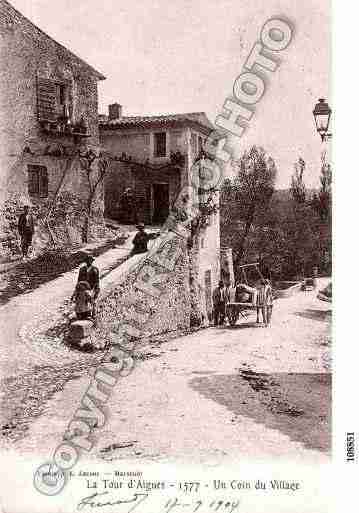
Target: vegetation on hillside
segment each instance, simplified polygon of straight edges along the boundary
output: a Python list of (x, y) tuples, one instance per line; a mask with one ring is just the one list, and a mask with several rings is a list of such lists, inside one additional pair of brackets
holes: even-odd
[(261, 149), (253, 147), (249, 152), (245, 152), (239, 162), (233, 163), (236, 174), (232, 179), (228, 179), (223, 183), (221, 197), (221, 244), (225, 247), (232, 247), (235, 272), (238, 265), (245, 262), (260, 261), (263, 273), (270, 274), (272, 279), (291, 279), (309, 275), (313, 272), (313, 268), (317, 266), (320, 273), (331, 273), (331, 183), (332, 177), (331, 166), (327, 163), (325, 155), (322, 156), (320, 187), (316, 190), (308, 190), (305, 184), (306, 172), (306, 162), (301, 158), (295, 163), (290, 190), (275, 190), (276, 167), (274, 161)]

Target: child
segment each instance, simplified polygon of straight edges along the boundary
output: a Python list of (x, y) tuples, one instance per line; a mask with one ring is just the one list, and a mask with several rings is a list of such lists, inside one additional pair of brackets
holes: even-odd
[(261, 310), (263, 322), (266, 328), (270, 325), (273, 306), (273, 300), (272, 289), (269, 280), (263, 279), (258, 290), (257, 301), (257, 323), (259, 323), (259, 313)]
[(75, 312), (78, 320), (90, 319), (92, 315), (93, 303), (93, 298), (90, 290), (90, 286), (88, 282), (84, 281), (81, 281), (77, 283), (72, 299), (75, 303)]

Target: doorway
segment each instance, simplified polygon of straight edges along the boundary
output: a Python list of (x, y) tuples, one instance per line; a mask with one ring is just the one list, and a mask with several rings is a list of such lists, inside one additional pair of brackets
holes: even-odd
[(169, 212), (169, 184), (163, 183), (153, 184), (153, 207), (152, 224), (162, 224), (167, 219)]

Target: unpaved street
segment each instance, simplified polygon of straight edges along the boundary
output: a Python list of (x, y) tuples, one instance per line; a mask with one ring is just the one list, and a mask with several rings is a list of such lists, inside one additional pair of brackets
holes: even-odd
[[(255, 315), (233, 328), (229, 327), (210, 328), (166, 342), (153, 340), (150, 346), (141, 349), (137, 355), (137, 364), (131, 375), (120, 380), (108, 403), (108, 419), (104, 428), (96, 431), (97, 443), (90, 456), (110, 460), (133, 458), (141, 460), (156, 461), (190, 460), (210, 464), (243, 457), (253, 459), (276, 458), (304, 463), (327, 462), (330, 456), (330, 405), (331, 385), (330, 362), (330, 335), (331, 305), (318, 300), (315, 292), (300, 292), (290, 298), (275, 301), (272, 326), (268, 329), (255, 325)], [(35, 451), (47, 459), (62, 437), (89, 384), (94, 368), (95, 358), (89, 355), (62, 363), (57, 352), (57, 362), (52, 361), (47, 367), (42, 361), (36, 371), (43, 381), (17, 405), (16, 416), (3, 431), (3, 441), (22, 451)], [(20, 431), (15, 427), (16, 419), (23, 423)], [(31, 386), (31, 376), (16, 376), (28, 380)], [(327, 280), (321, 280), (320, 287), (324, 286)]]

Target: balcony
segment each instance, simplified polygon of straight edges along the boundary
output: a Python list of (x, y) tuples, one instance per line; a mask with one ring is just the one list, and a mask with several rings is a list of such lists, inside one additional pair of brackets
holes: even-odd
[(57, 137), (72, 137), (75, 143), (81, 142), (84, 139), (91, 137), (91, 134), (89, 134), (88, 126), (86, 122), (82, 116), (79, 122), (72, 122), (69, 117), (65, 116), (61, 116), (56, 120), (40, 120), (41, 130), (47, 135), (51, 135)]

